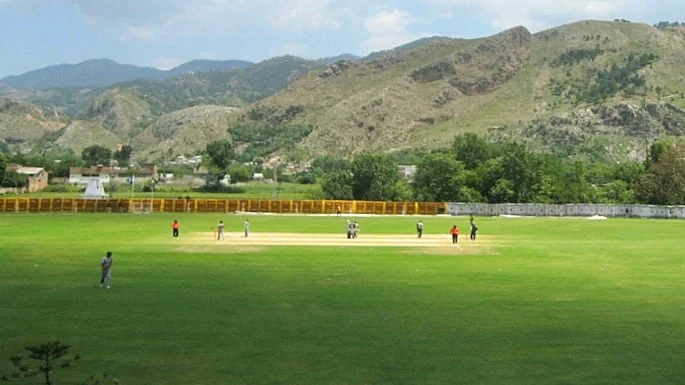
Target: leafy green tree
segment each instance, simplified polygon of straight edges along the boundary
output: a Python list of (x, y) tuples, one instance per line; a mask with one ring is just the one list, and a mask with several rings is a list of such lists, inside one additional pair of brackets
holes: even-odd
[(66, 155), (55, 159), (51, 159), (44, 165), (42, 165), (49, 173), (51, 177), (68, 177), (70, 172), (70, 167), (80, 167), (84, 165), (83, 160), (74, 155)]
[(209, 157), (210, 162), (219, 170), (219, 181), (226, 175), (228, 167), (231, 163), (235, 156), (235, 154), (232, 142), (224, 139), (225, 140), (215, 140), (206, 145), (206, 151)]
[(509, 202), (519, 203), (524, 202), (531, 202), (538, 193), (541, 181), (540, 164), (539, 159), (523, 145), (515, 143), (505, 145), (502, 157), (503, 177), (512, 183), (510, 185), (514, 193)]
[(455, 137), (452, 147), (452, 152), (454, 153), (456, 160), (461, 161), (468, 170), (474, 169), (484, 162), (495, 156), (495, 148), (484, 139), (473, 133), (465, 133)]
[(415, 165), (419, 163), (424, 155), (423, 151), (415, 149), (406, 149), (402, 150), (394, 151), (387, 154), (391, 159), (399, 165)]
[(313, 131), (314, 127), (310, 125), (300, 124), (266, 123), (268, 124), (256, 123), (243, 123), (233, 126), (229, 130), (234, 143), (244, 145), (242, 151), (237, 156), (240, 161), (248, 162), (256, 158), (266, 156), (281, 148), (292, 148), (297, 143), (307, 136)]
[(536, 201), (541, 191), (542, 183), (541, 163), (536, 155), (531, 152), (523, 145), (510, 143), (497, 150), (503, 154), (487, 160), (479, 165), (467, 179), (467, 185), (475, 189), (488, 203), (508, 203), (531, 202)]
[(616, 165), (612, 165), (612, 175), (613, 179), (623, 181), (627, 183), (630, 188), (631, 188), (639, 181), (641, 176), (645, 171), (645, 166), (638, 162), (627, 162)]
[(13, 170), (5, 172), (2, 180), (0, 184), (3, 187), (17, 188), (26, 187), (28, 183), (28, 178), (26, 175), (20, 174)]
[(299, 172), (296, 176), (296, 177), (295, 181), (299, 184), (303, 184), (308, 185), (315, 184), (317, 179), (316, 178), (311, 172), (303, 171), (305, 172)]
[(637, 184), (636, 193), (637, 198), (642, 202), (650, 204), (669, 205), (674, 205), (685, 204), (685, 146), (680, 145), (670, 147), (658, 157), (657, 161), (653, 163)]
[(630, 204), (635, 203), (634, 193), (629, 184), (623, 180), (615, 180), (598, 187), (599, 202), (604, 203), (613, 203)]
[(128, 164), (130, 160), (131, 156), (133, 152), (133, 148), (129, 145), (123, 145), (122, 148), (114, 153), (114, 159), (115, 159), (120, 163), (124, 164)]
[(463, 175), (464, 169), (463, 165), (448, 154), (429, 154), (423, 158), (418, 165), (416, 173), (413, 180), (412, 186), (415, 198), (420, 201), (442, 202), (457, 201), (464, 201), (464, 195), (461, 191), (464, 185)]
[(0, 183), (2, 183), (6, 171), (7, 165), (7, 159), (4, 154), (0, 153)]
[(650, 145), (648, 152), (647, 157), (645, 164), (645, 168), (650, 168), (653, 164), (657, 163), (662, 155), (669, 149), (669, 145), (663, 141), (656, 141)]
[(463, 197), (461, 200), (464, 202), (484, 202), (484, 199), (480, 192), (474, 188), (470, 186), (467, 185), (463, 187), (462, 186), (461, 193)]
[[(9, 357), (15, 370), (10, 377), (18, 379), (33, 377), (41, 373), (44, 375), (44, 383), (47, 385), (53, 385), (52, 373), (58, 364), (62, 368), (67, 368), (71, 366), (71, 361), (67, 361), (57, 362), (68, 353), (70, 346), (63, 344), (58, 341), (50, 341), (50, 342), (24, 348), (30, 352), (28, 358), (39, 361), (39, 366), (36, 368), (32, 368), (31, 365), (23, 363), (23, 357), (20, 355)], [(77, 353), (73, 358), (74, 361), (80, 360), (80, 356)], [(3, 376), (3, 379), (8, 379), (7, 376)]]
[(516, 202), (516, 196), (515, 187), (511, 181), (507, 179), (502, 178), (497, 180), (494, 186), (490, 189), (489, 194), (491, 202)]
[(384, 155), (360, 155), (355, 158), (352, 163), (352, 168), (353, 180), (352, 189), (355, 199), (361, 200), (376, 201), (393, 200), (397, 199), (397, 183), (400, 178), (397, 166), (391, 159)]
[(413, 194), (411, 186), (408, 180), (404, 178), (399, 178), (395, 186), (395, 194), (394, 201), (411, 201), (413, 198)]
[(353, 188), (353, 177), (350, 171), (340, 170), (336, 170), (325, 175), (322, 181), (321, 185), (325, 199), (346, 200), (350, 200), (354, 199)]
[(252, 176), (252, 174), (249, 168), (243, 165), (233, 164), (228, 169), (228, 173), (231, 179), (231, 183), (237, 183), (246, 182), (250, 180)]
[(330, 155), (325, 155), (315, 158), (310, 168), (312, 173), (315, 177), (322, 177), (326, 175), (335, 171), (351, 171), (351, 163), (347, 160), (343, 158), (337, 157)]
[[(467, 184), (478, 192), (486, 202), (493, 203), (507, 202), (501, 200), (493, 195), (493, 190), (501, 178), (503, 178), (504, 172), (503, 159), (499, 156), (498, 158), (490, 159), (478, 166), (467, 179)], [(497, 196), (501, 196), (501, 194), (497, 194)]]
[(112, 151), (109, 149), (99, 145), (94, 145), (86, 148), (82, 151), (82, 158), (86, 165), (86, 166), (90, 166), (102, 164), (104, 165), (109, 163), (112, 158)]
[(542, 187), (540, 193), (555, 203), (571, 203), (590, 202), (592, 186), (587, 181), (587, 173), (586, 166), (583, 162), (577, 161), (571, 162), (563, 161), (558, 158), (547, 158), (543, 167), (541, 182)]

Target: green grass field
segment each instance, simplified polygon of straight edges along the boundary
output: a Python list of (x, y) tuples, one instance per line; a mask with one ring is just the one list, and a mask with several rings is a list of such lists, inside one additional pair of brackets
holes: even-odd
[[(22, 352), (23, 347), (58, 338), (84, 357), (71, 368), (55, 371), (56, 384), (78, 384), (104, 369), (124, 385), (139, 384), (682, 384), (685, 376), (682, 353), (685, 349), (685, 254), (681, 251), (685, 222), (658, 220), (515, 219), (478, 218), (483, 253), (391, 247), (245, 247), (229, 236), (229, 247), (208, 239), (206, 245), (183, 243), (193, 233), (207, 232), (220, 218), (211, 214), (178, 216), (182, 224), (180, 241), (170, 238), (171, 215), (2, 215), (0, 223), (0, 374), (11, 373), (8, 356)], [(341, 233), (344, 227), (343, 218), (254, 216), (250, 218), (253, 232)], [(368, 234), (412, 234), (416, 218), (374, 218), (361, 218), (362, 237)], [(98, 288), (99, 259), (108, 249), (114, 251), (113, 288)], [(424, 218), (427, 234), (445, 234), (454, 222), (467, 229), (467, 218)], [(230, 231), (240, 231), (243, 217), (225, 216)]]

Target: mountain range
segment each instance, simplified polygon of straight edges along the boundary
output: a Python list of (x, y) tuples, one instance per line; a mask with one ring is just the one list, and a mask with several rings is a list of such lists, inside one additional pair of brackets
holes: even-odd
[[(622, 21), (582, 21), (535, 33), (519, 27), (480, 39), (427, 38), (362, 58), (349, 55), (313, 61), (291, 56), (278, 57), (259, 63), (194, 61), (159, 75), (140, 76), (151, 69), (135, 67), (139, 74), (125, 79), (109, 76), (109, 84), (93, 75), (100, 66), (51, 67), (0, 81), (0, 149), (7, 151), (41, 152), (78, 151), (89, 144), (132, 144), (135, 158), (153, 160), (201, 151), (211, 139), (230, 138), (245, 159), (256, 157), (305, 161), (323, 153), (349, 156), (357, 153), (440, 148), (448, 146), (456, 134), (473, 131), (496, 141), (522, 141), (542, 151), (555, 151), (574, 156), (600, 156), (617, 161), (643, 157), (647, 142), (666, 136), (685, 136), (685, 68), (679, 64), (685, 55), (685, 27), (669, 25), (658, 27)], [(51, 88), (48, 72), (61, 68), (72, 75), (57, 88)], [(128, 65), (113, 72), (134, 71)], [(111, 68), (111, 62), (102, 62), (102, 68)]]
[(143, 67), (127, 64), (121, 64), (109, 59), (94, 59), (75, 64), (65, 64), (49, 66), (14, 76), (10, 76), (0, 79), (0, 84), (19, 89), (32, 89), (43, 90), (53, 88), (95, 87), (107, 87), (117, 83), (140, 79), (162, 80), (190, 73), (239, 68), (244, 68), (255, 63), (239, 60), (193, 60), (168, 70), (162, 70), (150, 67)]

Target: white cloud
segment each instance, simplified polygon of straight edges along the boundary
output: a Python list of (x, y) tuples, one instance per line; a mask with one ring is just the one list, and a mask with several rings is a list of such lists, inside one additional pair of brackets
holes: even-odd
[(168, 70), (178, 66), (186, 62), (182, 59), (177, 57), (160, 57), (156, 58), (153, 66), (158, 69), (163, 70)]
[(122, 40), (131, 40), (154, 41), (157, 36), (154, 30), (150, 28), (146, 27), (142, 27), (128, 26), (125, 31), (121, 36)]
[(270, 30), (295, 33), (336, 29), (341, 27), (353, 12), (351, 10), (358, 4), (363, 4), (361, 0), (165, 0), (120, 0), (107, 2), (100, 0), (59, 0), (72, 4), (80, 13), (84, 19), (94, 24), (104, 25), (117, 31), (122, 36), (144, 40), (148, 40), (152, 37), (159, 39), (181, 35), (200, 35), (210, 33), (227, 33), (243, 27), (264, 27)]
[(341, 26), (341, 18), (344, 13), (343, 8), (337, 7), (334, 0), (289, 0), (285, 1), (275, 1), (269, 5), (277, 9), (271, 12), (267, 12), (269, 24), (276, 28), (284, 30), (292, 30), (301, 31), (327, 29), (335, 29)]
[(308, 45), (301, 43), (289, 42), (281, 45), (270, 50), (271, 56), (294, 55), (292, 56), (305, 57), (308, 53)]
[(368, 37), (362, 44), (363, 48), (366, 53), (370, 52), (390, 49), (423, 37), (430, 35), (426, 33), (414, 33), (409, 30), (411, 26), (421, 22), (422, 20), (413, 16), (405, 11), (394, 9), (395, 10), (382, 11), (367, 18), (365, 25)]
[(567, 0), (563, 1), (553, 0), (522, 0), (518, 1), (502, 0), (423, 0), (431, 4), (442, 6), (455, 12), (464, 11), (478, 12), (489, 16), (493, 26), (502, 29), (519, 25), (523, 25), (534, 31), (554, 26), (565, 22), (584, 19), (603, 19), (615, 17), (618, 13), (625, 14), (630, 13), (643, 0)]

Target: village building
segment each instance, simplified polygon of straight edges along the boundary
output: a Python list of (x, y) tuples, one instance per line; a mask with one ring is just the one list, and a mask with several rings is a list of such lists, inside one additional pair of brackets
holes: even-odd
[(27, 178), (26, 192), (36, 192), (40, 191), (44, 189), (48, 186), (49, 178), (48, 172), (44, 168), (40, 167), (26, 167), (20, 166), (13, 171), (21, 175), (25, 175)]
[(69, 184), (76, 184), (87, 185), (95, 181), (101, 183), (128, 183), (128, 179), (131, 175), (135, 175), (136, 182), (144, 183), (158, 178), (158, 170), (156, 164), (150, 163), (145, 164), (141, 164), (139, 168), (132, 169), (126, 168), (104, 166), (100, 165), (83, 168), (79, 167), (71, 167), (69, 175)]

